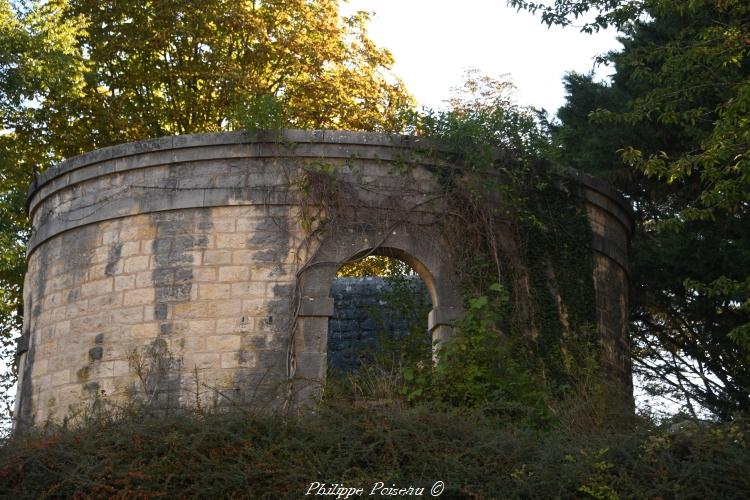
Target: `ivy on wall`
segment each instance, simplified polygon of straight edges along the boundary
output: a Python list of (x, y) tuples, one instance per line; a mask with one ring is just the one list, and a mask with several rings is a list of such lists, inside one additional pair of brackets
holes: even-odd
[(469, 78), (462, 97), (453, 101), (453, 110), (416, 118), (414, 130), (441, 145), (439, 154), (447, 156), (449, 166), (435, 167), (434, 175), (446, 191), (452, 217), (446, 218), (444, 230), (464, 292), (467, 315), (457, 325), (455, 339), (444, 347), (431, 385), (439, 398), (464, 405), (523, 409), (525, 415), (540, 423), (560, 410), (561, 401), (580, 396), (605, 382), (599, 367), (601, 354), (595, 327), (596, 317), (590, 226), (575, 185), (567, 181), (544, 158), (549, 144), (545, 121), (531, 111), (514, 105), (503, 92), (507, 88), (488, 78)]
[[(605, 379), (600, 369), (601, 352), (595, 328), (596, 316), (590, 229), (576, 186), (558, 173), (555, 167), (544, 160), (549, 144), (546, 123), (531, 111), (514, 105), (506, 96), (506, 84), (470, 74), (463, 94), (453, 101), (451, 111), (413, 114), (407, 132), (425, 138), (401, 167), (417, 164), (428, 165), (446, 200), (441, 231), (463, 290), (466, 314), (455, 326), (453, 339), (441, 347), (436, 366), (422, 357), (399, 358), (400, 392), (407, 400), (486, 408), (515, 415), (519, 413), (538, 426), (550, 421), (570, 399), (598, 392)], [(346, 206), (363, 205), (349, 179), (343, 183), (336, 165), (312, 165), (305, 168), (295, 184), (298, 189), (304, 228), (314, 240), (347, 223)], [(355, 275), (380, 270), (389, 275), (397, 268), (380, 258), (345, 265), (342, 272)]]

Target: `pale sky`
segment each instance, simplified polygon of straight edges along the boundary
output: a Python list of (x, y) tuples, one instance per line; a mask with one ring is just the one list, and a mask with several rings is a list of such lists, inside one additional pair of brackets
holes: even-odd
[[(565, 94), (562, 79), (566, 72), (573, 71), (586, 73), (594, 69), (594, 56), (620, 47), (613, 31), (590, 35), (580, 33), (577, 28), (546, 28), (536, 16), (509, 8), (504, 0), (349, 0), (348, 4), (342, 4), (342, 14), (363, 10), (375, 13), (369, 25), (370, 36), (380, 46), (389, 49), (395, 57), (395, 73), (401, 77), (420, 105), (436, 109), (443, 107), (452, 87), (460, 85), (465, 68), (478, 68), (482, 74), (495, 77), (508, 74), (517, 87), (516, 99), (519, 104), (535, 106), (553, 112), (563, 104)], [(599, 67), (597, 76), (604, 77), (610, 73), (609, 68)]]

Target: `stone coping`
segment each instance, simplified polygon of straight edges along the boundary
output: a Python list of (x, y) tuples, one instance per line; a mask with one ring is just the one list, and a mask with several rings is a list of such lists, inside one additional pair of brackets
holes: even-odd
[(286, 129), (278, 132), (266, 131), (251, 133), (242, 131), (192, 134), (160, 137), (106, 147), (78, 155), (65, 160), (36, 176), (28, 191), (28, 200), (32, 198), (36, 191), (52, 180), (80, 168), (109, 160), (146, 153), (198, 147), (261, 143), (269, 144), (306, 143), (341, 145), (355, 145), (400, 148), (413, 147), (421, 141), (418, 137), (403, 135), (394, 135), (372, 132)]
[[(619, 210), (611, 210), (606, 207), (602, 207), (617, 217), (616, 218), (622, 222), (625, 227), (629, 237), (632, 237), (635, 229), (635, 224), (633, 212), (631, 206), (619, 192), (607, 182), (591, 175), (573, 168), (553, 164), (553, 168), (562, 176), (575, 181), (594, 191), (599, 192), (616, 205)], [(593, 202), (595, 200), (588, 200)]]
[[(271, 148), (259, 148), (243, 152), (240, 156), (253, 157), (303, 157), (336, 158), (361, 157), (346, 148), (335, 150), (335, 146), (352, 146), (364, 153), (369, 147), (375, 150), (361, 156), (388, 161), (396, 159), (397, 155), (378, 155), (377, 151), (417, 149), (421, 145), (445, 153), (450, 152), (445, 148), (441, 148), (432, 141), (414, 136), (369, 132), (285, 129), (280, 131), (206, 133), (161, 137), (106, 147), (69, 158), (36, 176), (29, 187), (27, 198), (27, 210), (32, 213), (41, 200), (60, 190), (89, 179), (155, 165), (150, 161), (139, 162), (135, 157), (154, 153), (185, 150), (192, 148), (219, 148), (223, 146), (269, 145)], [(615, 206), (604, 207), (623, 223), (628, 233), (632, 235), (634, 225), (631, 207), (616, 190), (604, 181), (582, 172), (548, 162), (548, 167), (561, 175), (601, 194)], [(295, 152), (294, 145), (307, 146), (321, 145), (333, 147), (321, 149), (310, 147)], [(72, 173), (89, 166), (84, 176)], [(498, 151), (498, 158), (509, 158), (509, 154)], [(170, 157), (163, 157), (156, 161), (170, 163)], [(185, 161), (174, 156), (173, 161)], [(222, 154), (209, 156), (219, 159)], [(402, 161), (407, 158), (397, 156)], [(290, 146), (281, 148), (272, 146)], [(236, 157), (234, 153), (228, 156)]]

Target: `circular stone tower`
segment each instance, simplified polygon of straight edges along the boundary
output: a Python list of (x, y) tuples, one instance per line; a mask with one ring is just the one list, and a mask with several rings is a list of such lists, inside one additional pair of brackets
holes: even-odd
[[(366, 133), (318, 131), (286, 131), (250, 137), (242, 133), (203, 134), (162, 138), (104, 148), (66, 160), (38, 177), (29, 191), (28, 206), (32, 227), (24, 294), (24, 330), (18, 345), (19, 380), (16, 423), (25, 426), (63, 417), (85, 402), (103, 396), (120, 400), (135, 397), (169, 407), (229, 400), (246, 404), (276, 405), (293, 393), (296, 398), (312, 398), (325, 375), (328, 320), (333, 311), (330, 286), (340, 264), (373, 252), (401, 258), (420, 274), (428, 288), (433, 308), (427, 326), (436, 342), (450, 336), (452, 322), (461, 316), (463, 301), (440, 228), (445, 205), (442, 191), (430, 169), (430, 161), (412, 153), (415, 138)], [(573, 185), (590, 222), (597, 326), (604, 348), (604, 363), (626, 389), (630, 387), (629, 347), (627, 333), (627, 245), (633, 225), (626, 205), (606, 184), (570, 171), (564, 175)], [(339, 179), (335, 190), (324, 180), (333, 168)]]

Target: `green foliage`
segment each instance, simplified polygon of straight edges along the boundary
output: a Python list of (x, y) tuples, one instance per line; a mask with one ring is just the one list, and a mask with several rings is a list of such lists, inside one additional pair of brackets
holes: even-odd
[[(662, 2), (662, 0), (558, 0), (541, 2), (525, 0), (507, 0), (508, 5), (519, 10), (526, 10), (532, 13), (540, 15), (542, 21), (549, 26), (556, 25), (567, 26), (577, 24), (582, 32), (593, 33), (611, 26), (620, 29), (626, 29), (647, 10), (647, 5)], [(584, 17), (589, 14), (593, 14), (589, 20)], [(579, 25), (582, 20), (583, 24)]]
[(490, 287), (489, 294), (470, 299), (464, 316), (456, 327), (455, 338), (441, 346), (430, 389), (431, 396), (459, 407), (481, 408), (486, 411), (503, 415), (535, 427), (545, 427), (552, 419), (551, 411), (547, 405), (548, 389), (538, 371), (539, 363), (533, 356), (531, 343), (522, 337), (509, 335), (502, 332), (498, 323), (507, 317), (509, 296), (506, 290), (497, 282)]
[(601, 58), (606, 62), (616, 62), (619, 72), (624, 68), (629, 87), (639, 91), (630, 95), (624, 108), (619, 110), (603, 109), (598, 113), (600, 120), (631, 126), (643, 126), (664, 129), (677, 128), (681, 137), (693, 142), (691, 149), (674, 151), (670, 146), (660, 149), (632, 144), (623, 151), (626, 160), (648, 175), (670, 184), (699, 179), (701, 187), (697, 197), (681, 207), (681, 215), (687, 219), (711, 219), (719, 211), (734, 213), (746, 210), (750, 199), (750, 180), (748, 158), (750, 139), (746, 133), (748, 126), (747, 110), (750, 97), (748, 78), (750, 6), (742, 0), (698, 0), (687, 2), (680, 0), (582, 0), (573, 2), (556, 0), (552, 7), (520, 0), (509, 0), (510, 5), (535, 12), (540, 11), (544, 23), (566, 25), (590, 10), (599, 14), (583, 28), (591, 30), (613, 25), (624, 31), (625, 51)]
[(0, 446), (0, 495), (7, 498), (86, 497), (143, 498), (159, 496), (194, 498), (301, 498), (313, 481), (362, 487), (368, 491), (376, 481), (403, 486), (425, 487), (425, 497), (436, 480), (445, 482), (445, 498), (495, 498), (500, 491), (505, 498), (740, 498), (748, 491), (750, 474), (749, 430), (745, 421), (718, 426), (694, 426), (671, 432), (645, 424), (602, 432), (534, 432), (476, 412), (443, 410), (427, 407), (364, 410), (335, 400), (301, 417), (249, 414), (238, 409), (177, 413), (156, 418), (137, 406), (117, 413), (95, 412), (81, 425), (41, 430), (34, 434), (14, 437)]
[[(750, 147), (747, 117), (750, 51), (746, 34), (750, 28), (750, 9), (745, 1), (599, 1), (557, 2), (547, 10), (539, 8), (545, 22), (565, 24), (588, 9), (602, 9), (594, 22), (601, 26), (612, 23), (623, 31), (623, 50), (600, 58), (617, 69), (610, 84), (595, 83), (590, 77), (576, 75), (567, 76), (568, 102), (557, 114), (563, 123), (552, 130), (557, 147), (554, 154), (561, 161), (609, 179), (630, 197), (639, 224), (631, 255), (634, 294), (632, 330), (637, 374), (646, 382), (648, 388), (681, 404), (692, 415), (705, 410), (722, 419), (729, 419), (735, 411), (750, 406), (750, 351), (743, 341), (750, 325), (749, 244), (750, 190), (747, 157)], [(527, 2), (512, 2), (520, 8)]]
[[(414, 115), (414, 130), (429, 139), (427, 149), (417, 154), (447, 156), (450, 162), (436, 161), (433, 172), (444, 189), (449, 203), (444, 230), (455, 271), (463, 283), (466, 314), (455, 326), (453, 337), (442, 345), (434, 368), (424, 341), (424, 314), (415, 318), (415, 334), (396, 341), (394, 347), (375, 353), (363, 372), (350, 380), (360, 398), (367, 395), (361, 388), (382, 386), (370, 383), (374, 374), (382, 374), (408, 403), (427, 402), (465, 408), (479, 408), (543, 429), (563, 413), (561, 409), (573, 398), (582, 398), (595, 407), (604, 396), (599, 343), (593, 327), (595, 314), (589, 226), (579, 200), (540, 157), (550, 148), (545, 123), (531, 110), (515, 106), (507, 95), (510, 84), (469, 73), (467, 83), (453, 101), (451, 111)], [(370, 258), (343, 267), (340, 275), (389, 274), (392, 284), (405, 277), (389, 268), (389, 260)], [(397, 293), (387, 298), (391, 310), (407, 315), (408, 296)], [(591, 425), (603, 424), (600, 418)]]
[[(424, 317), (416, 318), (414, 335), (397, 340), (398, 347), (375, 355), (369, 368), (388, 374), (397, 392), (408, 401), (481, 409), (542, 429), (563, 415), (567, 401), (584, 397), (589, 407), (599, 406), (603, 397), (599, 344), (594, 328), (595, 310), (588, 222), (579, 202), (540, 159), (550, 146), (545, 127), (532, 112), (516, 106), (505, 96), (509, 84), (471, 74), (463, 92), (455, 98), (452, 111), (417, 116), (416, 129), (439, 145), (440, 151), (451, 159), (451, 166), (433, 171), (446, 191), (450, 206), (445, 231), (457, 274), (463, 279), (466, 315), (455, 325), (453, 337), (442, 345), (434, 368), (423, 343)], [(397, 296), (386, 300), (392, 310), (404, 312), (405, 297)], [(384, 260), (358, 261), (372, 268), (368, 271), (383, 275), (386, 269), (375, 269)], [(592, 425), (602, 425), (602, 417), (591, 418)], [(360, 273), (363, 269), (341, 269), (348, 273)], [(368, 380), (372, 374), (369, 370), (363, 375)]]
[(250, 133), (264, 131), (278, 131), (284, 128), (289, 124), (289, 120), (286, 116), (285, 110), (281, 103), (275, 96), (268, 94), (261, 94), (256, 96), (251, 96), (247, 101), (242, 103), (236, 110), (235, 115), (237, 120), (242, 128)]
[(73, 22), (79, 28), (72, 39), (68, 72), (72, 83), (62, 90), (38, 95), (40, 103), (33, 124), (49, 133), (49, 145), (60, 158), (113, 144), (165, 135), (226, 130), (239, 126), (236, 110), (248, 103), (251, 108), (278, 100), (288, 112), (287, 121), (298, 128), (339, 128), (368, 130), (392, 127), (403, 106), (408, 107), (411, 101), (398, 80), (390, 76), (391, 54), (371, 43), (366, 32), (367, 16), (361, 13), (340, 20), (337, 1), (276, 0), (269, 2), (232, 2), (224, 0), (174, 0), (137, 4), (123, 0), (116, 0), (104, 6), (93, 0), (56, 0), (43, 7), (34, 4), (32, 12), (47, 24), (52, 11), (64, 23)]
[(558, 382), (561, 387), (571, 386), (575, 377), (574, 372), (588, 365), (599, 349), (599, 335), (595, 330), (596, 311), (591, 242), (592, 237), (587, 217), (578, 200), (558, 186), (547, 186), (531, 195), (529, 202), (536, 223), (528, 227), (523, 259), (527, 263), (531, 293), (532, 326), (538, 334), (536, 342), (538, 355), (547, 360), (546, 376)]
[(452, 110), (417, 117), (415, 130), (438, 143), (439, 153), (449, 157), (451, 166), (435, 168), (434, 173), (444, 187), (450, 208), (444, 231), (452, 255), (454, 267), (464, 286), (466, 316), (456, 325), (455, 337), (444, 343), (433, 374), (413, 369), (405, 373), (411, 394), (419, 394), (422, 399), (495, 411), (539, 427), (547, 425), (564, 400), (582, 396), (581, 383), (585, 382), (590, 395), (604, 393), (596, 388), (605, 382), (599, 370), (601, 353), (594, 329), (595, 313), (590, 231), (586, 216), (574, 192), (542, 158), (549, 154), (550, 144), (546, 122), (532, 110), (519, 107), (508, 97), (509, 83), (467, 74), (467, 82), (452, 101)]
[(491, 166), (498, 149), (506, 151), (512, 156), (525, 159), (542, 156), (548, 148), (549, 143), (544, 115), (532, 108), (525, 108), (515, 104), (510, 95), (514, 88), (512, 83), (478, 74), (476, 70), (469, 70), (465, 75), (465, 82), (462, 87), (454, 89), (454, 97), (448, 101), (451, 110), (447, 112), (436, 112), (429, 110), (414, 116), (412, 126), (415, 133), (432, 138), (459, 160), (463, 170), (483, 170)]
[(408, 265), (399, 259), (378, 255), (371, 255), (364, 258), (354, 261), (346, 263), (337, 271), (337, 276), (342, 277), (355, 277), (378, 276), (394, 278), (393, 283), (402, 283), (394, 279), (414, 273)]
[(7, 365), (5, 369), (0, 370), (0, 421), (4, 425), (9, 424), (11, 399), (1, 396), (8, 393), (15, 383), (15, 372), (11, 362), (14, 358), (16, 345), (15, 340), (21, 331), (23, 319), (23, 310), (22, 299), (24, 274), (26, 269), (25, 248), (25, 240), (28, 234), (26, 214), (16, 208), (25, 206), (25, 187), (30, 180), (30, 172), (23, 165), (20, 158), (23, 145), (16, 143), (10, 135), (0, 135), (0, 246), (1, 250), (0, 255), (0, 359), (0, 363)]

